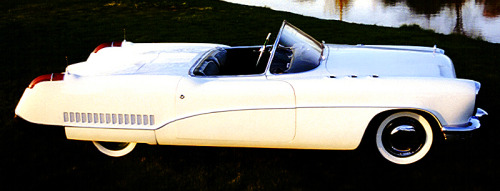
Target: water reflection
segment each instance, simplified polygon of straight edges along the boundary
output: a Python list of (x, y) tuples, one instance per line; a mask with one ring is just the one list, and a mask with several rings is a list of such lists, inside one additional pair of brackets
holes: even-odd
[[(430, 22), (431, 18), (438, 15), (446, 9), (450, 10), (454, 10), (455, 14), (455, 25), (452, 31), (454, 33), (462, 34), (466, 34), (464, 30), (463, 24), (462, 11), (462, 7), (466, 0), (382, 0), (385, 6), (395, 6), (396, 3), (405, 3), (410, 9), (413, 14), (422, 15)], [(473, 36), (472, 34), (469, 36)], [(448, 15), (452, 16), (451, 14)]]
[(479, 2), (484, 5), (483, 14), (483, 16), (490, 18), (500, 17), (500, 4), (499, 0), (480, 0)]
[(324, 9), (325, 14), (333, 15), (337, 13), (339, 16), (339, 20), (343, 21), (344, 9), (347, 11), (348, 8), (351, 1), (349, 0), (325, 0), (325, 4)]
[(480, 37), (488, 41), (493, 42), (500, 43), (500, 0), (283, 0), (279, 1), (271, 0), (224, 0), (226, 1), (248, 5), (269, 7), (272, 9), (291, 12), (324, 19), (332, 19), (358, 23), (398, 27), (404, 24), (417, 24), (424, 28), (432, 29), (437, 32), (446, 34), (455, 33), (467, 35), (473, 37)]

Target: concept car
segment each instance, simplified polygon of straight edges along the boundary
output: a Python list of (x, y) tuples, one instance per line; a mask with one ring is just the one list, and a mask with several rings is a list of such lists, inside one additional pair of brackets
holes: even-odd
[(122, 156), (130, 152), (139, 143), (170, 145), (344, 150), (353, 150), (362, 144), (367, 144), (387, 160), (397, 164), (409, 164), (422, 159), (438, 139), (453, 139), (472, 132), (480, 127), (479, 117), (487, 113), (475, 106), (476, 96), (480, 88), (480, 82), (456, 78), (453, 64), (440, 48), (433, 47), (399, 46), (342, 45), (321, 43), (288, 22), (284, 21), (274, 43), (267, 46), (270, 34), (262, 46), (241, 46), (233, 47), (217, 44), (179, 43), (134, 43), (126, 41), (102, 44), (94, 50), (86, 61), (68, 66), (65, 72), (43, 75), (33, 80), (25, 91), (16, 108), (16, 115), (31, 123), (63, 126), (68, 139), (92, 141), (101, 152), (110, 156)]

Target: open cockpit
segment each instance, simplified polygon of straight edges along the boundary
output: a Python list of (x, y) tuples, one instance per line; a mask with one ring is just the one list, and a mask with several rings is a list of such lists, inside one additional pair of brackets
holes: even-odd
[(303, 32), (299, 29), (286, 23), (286, 20), (283, 24), (275, 42), (272, 46), (266, 45), (271, 34), (269, 33), (263, 46), (228, 47), (218, 47), (210, 51), (201, 58), (191, 71), (191, 75), (196, 76), (210, 76), (233, 75), (275, 74), (294, 73), (299, 73), (311, 70), (318, 67), (323, 59), (324, 45)]
[(269, 54), (270, 46), (266, 47), (266, 49), (259, 63), (257, 63), (258, 58), (260, 53), (260, 46), (247, 46), (243, 47), (224, 47), (226, 48), (218, 47), (213, 50), (203, 57), (193, 70), (192, 74), (196, 76), (206, 76), (229, 75), (245, 75), (260, 74), (264, 73), (269, 58)]

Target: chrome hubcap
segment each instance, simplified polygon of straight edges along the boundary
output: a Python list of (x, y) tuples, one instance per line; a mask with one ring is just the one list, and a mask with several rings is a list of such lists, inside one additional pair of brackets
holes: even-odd
[(426, 139), (426, 134), (424, 129), (422, 125), (416, 120), (412, 118), (408, 117), (402, 117), (394, 120), (387, 124), (382, 134), (382, 142), (385, 149), (391, 154), (398, 157), (408, 157), (413, 155), (419, 152), (422, 147), (425, 143)]

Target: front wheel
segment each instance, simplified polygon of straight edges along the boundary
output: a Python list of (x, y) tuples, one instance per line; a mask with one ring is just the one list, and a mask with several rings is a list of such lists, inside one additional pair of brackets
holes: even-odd
[(429, 152), (433, 141), (433, 131), (428, 121), (420, 115), (410, 112), (399, 112), (391, 115), (384, 120), (381, 123), (377, 130), (376, 137), (376, 145), (379, 152), (385, 159), (397, 164), (409, 164), (420, 160)]
[(136, 144), (137, 143), (131, 142), (126, 143), (112, 142), (103, 142), (93, 141), (93, 143), (97, 148), (99, 151), (109, 156), (116, 157), (120, 157), (125, 155), (129, 153), (135, 148)]

